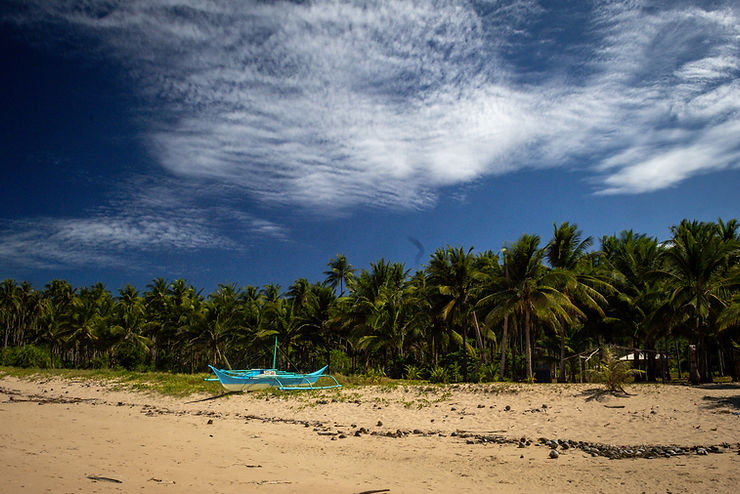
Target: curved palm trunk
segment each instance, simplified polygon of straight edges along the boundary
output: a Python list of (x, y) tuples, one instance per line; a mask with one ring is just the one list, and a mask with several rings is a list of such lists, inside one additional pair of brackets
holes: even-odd
[(482, 364), (487, 364), (487, 354), (486, 349), (483, 343), (482, 336), (477, 318), (475, 311), (472, 311), (474, 324), (476, 331), (476, 337), (480, 352)]

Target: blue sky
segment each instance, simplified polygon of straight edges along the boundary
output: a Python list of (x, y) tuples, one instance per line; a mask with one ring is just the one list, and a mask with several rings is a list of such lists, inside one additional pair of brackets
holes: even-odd
[[(740, 217), (740, 9), (735, 2), (379, 1), (251, 2), (176, 0), (80, 1), (10, 0), (0, 8), (0, 278), (30, 281), (39, 288), (55, 277), (80, 286), (102, 281), (113, 291), (129, 282), (143, 289), (154, 277), (183, 278), (210, 292), (219, 282), (259, 285), (274, 281), (285, 288), (296, 279), (322, 280), (328, 259), (342, 252), (357, 269), (383, 257), (418, 269), (434, 249), (448, 244), (494, 250), (528, 232), (550, 239), (553, 222), (572, 221), (594, 238), (629, 228), (662, 238), (683, 218), (710, 220)], [(420, 240), (425, 252), (417, 263), (419, 251), (409, 237)]]

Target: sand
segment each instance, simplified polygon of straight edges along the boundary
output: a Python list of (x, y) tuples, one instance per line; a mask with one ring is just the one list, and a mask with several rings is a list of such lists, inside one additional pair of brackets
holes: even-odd
[[(377, 386), (285, 395), (245, 394), (175, 398), (119, 389), (113, 383), (50, 379), (32, 381), (3, 376), (0, 382), (0, 492), (117, 492), (220, 493), (253, 492), (267, 493), (452, 492), (737, 492), (740, 481), (740, 386), (727, 384), (696, 387), (677, 385), (635, 385), (628, 387), (629, 397), (604, 396), (597, 385), (524, 384), (445, 386)], [(670, 457), (617, 459), (594, 456), (580, 448), (559, 449), (559, 458), (549, 459), (550, 447), (539, 443), (539, 437), (637, 448), (641, 445), (679, 446), (686, 453)], [(719, 446), (723, 453), (696, 454), (697, 447)], [(531, 444), (520, 448), (516, 441), (523, 437)]]

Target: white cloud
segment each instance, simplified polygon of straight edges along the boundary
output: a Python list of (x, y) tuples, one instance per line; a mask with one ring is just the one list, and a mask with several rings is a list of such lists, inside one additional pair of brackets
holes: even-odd
[(740, 121), (733, 121), (713, 127), (700, 135), (694, 140), (687, 143), (685, 138), (679, 138), (662, 145), (635, 147), (626, 152), (612, 158), (608, 164), (617, 170), (605, 178), (606, 187), (601, 192), (605, 194), (649, 192), (671, 186), (693, 175), (736, 167), (740, 160), (740, 142), (737, 138), (740, 134)]
[(702, 81), (728, 78), (740, 65), (740, 60), (735, 56), (713, 56), (689, 62), (680, 67), (676, 72), (677, 77), (691, 81)]
[(231, 241), (209, 231), (197, 222), (184, 222), (161, 217), (133, 217), (122, 215), (114, 217), (97, 215), (89, 218), (39, 218), (9, 224), (4, 230), (0, 244), (0, 258), (16, 265), (31, 267), (53, 268), (66, 265), (81, 266), (90, 264), (114, 267), (120, 267), (145, 251), (164, 251), (168, 249), (201, 249), (218, 245), (224, 248), (229, 248)]
[[(672, 186), (694, 175), (737, 166), (737, 146), (732, 134), (739, 120), (740, 14), (736, 5), (709, 9), (677, 2), (597, 2), (580, 10), (571, 36), (538, 29), (552, 17), (548, 2), (483, 2), (380, 0), (373, 2), (230, 2), (190, 0), (56, 3), (38, 0), (19, 23), (53, 22), (97, 38), (107, 52), (131, 70), (143, 95), (157, 109), (149, 121), (151, 150), (161, 165), (177, 177), (207, 179), (244, 190), (252, 199), (269, 203), (300, 204), (328, 213), (354, 206), (421, 208), (433, 205), (438, 188), (525, 168), (575, 165), (592, 170), (597, 190), (606, 193), (641, 193)], [(284, 233), (257, 225), (256, 231)], [(125, 225), (112, 228), (113, 233), (126, 232)]]
[(289, 240), (289, 231), (283, 226), (240, 211), (231, 205), (199, 207), (199, 201), (213, 202), (213, 196), (230, 193), (222, 187), (197, 186), (180, 181), (164, 180), (154, 182), (150, 179), (139, 177), (122, 187), (119, 196), (85, 217), (45, 217), (8, 222), (0, 227), (0, 261), (19, 266), (49, 269), (67, 266), (84, 266), (131, 267), (132, 262), (149, 265), (148, 254), (182, 252), (213, 249), (226, 250), (243, 250), (251, 243), (265, 239), (283, 241)]

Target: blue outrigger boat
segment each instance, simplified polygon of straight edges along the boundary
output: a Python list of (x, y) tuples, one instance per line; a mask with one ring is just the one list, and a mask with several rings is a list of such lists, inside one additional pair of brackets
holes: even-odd
[[(295, 390), (328, 389), (342, 387), (333, 376), (324, 374), (328, 365), (312, 373), (306, 374), (275, 370), (277, 346), (277, 338), (273, 358), (273, 364), (272, 369), (228, 370), (215, 368), (209, 365), (216, 377), (205, 379), (211, 381), (219, 381), (225, 390), (231, 392), (260, 390), (275, 387), (281, 390)], [(323, 377), (329, 379), (334, 383), (329, 385), (315, 386), (316, 382)]]

